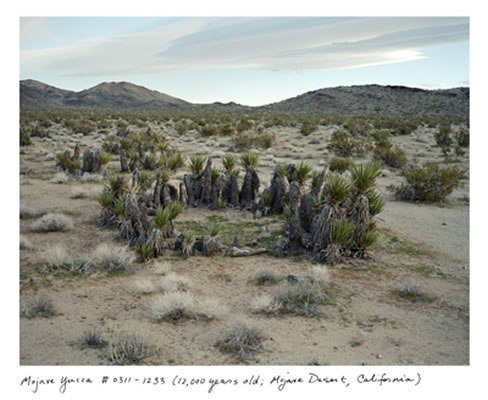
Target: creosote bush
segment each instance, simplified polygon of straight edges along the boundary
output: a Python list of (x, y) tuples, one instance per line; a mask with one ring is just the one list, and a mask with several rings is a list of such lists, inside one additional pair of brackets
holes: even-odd
[(458, 167), (446, 167), (442, 168), (439, 164), (432, 162), (427, 162), (422, 165), (414, 164), (410, 165), (401, 172), (406, 181), (399, 186), (392, 185), (387, 188), (395, 193), (395, 197), (400, 200), (417, 202), (442, 202), (453, 190), (459, 186), (462, 172)]
[(334, 172), (342, 173), (349, 169), (353, 164), (352, 160), (348, 158), (339, 158), (335, 157), (330, 160), (329, 167), (329, 171)]

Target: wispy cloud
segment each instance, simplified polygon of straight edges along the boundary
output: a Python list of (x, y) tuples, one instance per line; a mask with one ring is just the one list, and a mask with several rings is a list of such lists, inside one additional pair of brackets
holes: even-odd
[[(262, 70), (349, 69), (367, 66), (417, 60), (423, 58), (422, 49), (426, 47), (467, 40), (469, 35), (469, 23), (467, 18), (384, 18), (190, 18), (178, 20), (159, 29), (143, 33), (105, 37), (76, 43), (67, 47), (21, 51), (21, 69), (36, 68), (68, 76), (112, 76), (128, 74), (157, 74), (167, 71), (194, 69), (228, 69), (232, 68)], [(21, 25), (22, 37), (30, 37), (35, 26), (34, 22)]]

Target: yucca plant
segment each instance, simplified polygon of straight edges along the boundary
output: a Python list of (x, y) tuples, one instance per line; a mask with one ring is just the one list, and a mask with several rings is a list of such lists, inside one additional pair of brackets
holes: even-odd
[(222, 160), (222, 162), (223, 166), (228, 173), (229, 173), (235, 168), (237, 161), (237, 157), (233, 155), (229, 154), (227, 156), (226, 154)]
[(156, 214), (153, 220), (153, 223), (156, 228), (160, 230), (163, 230), (166, 226), (170, 218), (170, 208), (168, 207), (163, 209), (160, 205), (156, 210)]
[(312, 196), (312, 208), (314, 212), (315, 215), (319, 214), (322, 204), (321, 197), (319, 193), (315, 194), (317, 195)]
[(311, 165), (303, 161), (302, 161), (297, 165), (296, 170), (297, 176), (297, 180), (300, 186), (301, 186), (305, 183), (308, 178), (310, 173), (313, 169)]
[(122, 179), (120, 176), (113, 175), (109, 176), (108, 181), (109, 187), (112, 193), (119, 193), (124, 187), (127, 183), (127, 179)]
[(270, 208), (272, 204), (272, 200), (271, 195), (267, 192), (266, 192), (262, 194), (262, 198), (263, 206), (267, 208)]
[(170, 220), (174, 220), (183, 210), (183, 205), (180, 203), (175, 201), (169, 203), (166, 209), (168, 210), (168, 216)]
[(351, 185), (347, 182), (341, 177), (337, 175), (331, 175), (328, 180), (327, 185), (327, 192), (326, 196), (329, 201), (336, 206), (341, 205), (346, 199), (351, 189)]
[(102, 166), (104, 166), (108, 164), (111, 160), (112, 158), (110, 154), (102, 151), (100, 154), (100, 161)]
[(377, 215), (378, 214), (383, 210), (385, 203), (381, 195), (378, 191), (374, 190), (374, 191), (369, 192), (367, 196), (369, 203), (369, 213), (373, 216)]
[(189, 166), (193, 174), (199, 174), (203, 169), (204, 163), (205, 165), (206, 160), (207, 159), (202, 156), (197, 155), (195, 156), (190, 157)]
[(313, 170), (311, 173), (311, 179), (310, 186), (312, 190), (317, 186), (318, 182), (319, 179), (321, 174), (319, 171)]
[(355, 228), (355, 225), (351, 222), (344, 218), (342, 218), (334, 221), (331, 232), (331, 240), (336, 244), (340, 246), (344, 246), (347, 242)]
[(164, 184), (168, 182), (170, 178), (169, 172), (165, 169), (162, 172), (161, 178), (161, 182)]
[(185, 164), (185, 159), (180, 152), (175, 152), (177, 153), (172, 154), (168, 160), (167, 162), (167, 166), (170, 170), (174, 171), (184, 166)]
[(220, 175), (220, 170), (217, 168), (213, 167), (212, 169), (211, 167), (211, 184), (214, 185), (217, 181)]
[(137, 253), (138, 253), (142, 261), (144, 262), (148, 261), (151, 257), (153, 252), (152, 249), (151, 244), (149, 243), (145, 244), (143, 243), (139, 245), (139, 246), (137, 249)]
[(140, 172), (138, 176), (138, 184), (142, 186), (142, 185), (146, 184), (148, 188), (149, 187), (150, 187), (152, 183), (155, 179), (155, 176), (151, 172), (144, 170)]
[(377, 239), (377, 233), (375, 230), (371, 230), (367, 232), (366, 232), (364, 236), (364, 240), (363, 245), (365, 248), (369, 247), (375, 243)]
[(246, 169), (249, 167), (256, 169), (258, 165), (259, 161), (259, 153), (246, 152), (242, 154), (241, 153), (240, 159), (242, 166)]
[(360, 193), (367, 193), (374, 189), (375, 182), (376, 178), (380, 175), (381, 171), (381, 164), (378, 162), (368, 162), (370, 163), (355, 166), (357, 165), (352, 166), (350, 170), (352, 179), (352, 183), (355, 189)]
[(98, 201), (100, 205), (104, 208), (112, 208), (113, 202), (113, 194), (109, 191), (108, 190), (104, 190), (98, 197)]
[(115, 200), (113, 209), (116, 215), (123, 217), (125, 217), (125, 210), (127, 195), (124, 195)]
[(215, 237), (219, 234), (220, 228), (221, 227), (217, 224), (215, 222), (212, 226), (210, 234), (211, 237)]

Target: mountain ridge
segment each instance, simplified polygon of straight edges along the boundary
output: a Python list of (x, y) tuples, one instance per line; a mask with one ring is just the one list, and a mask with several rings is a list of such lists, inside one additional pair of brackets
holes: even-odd
[(227, 103), (217, 102), (204, 104), (192, 103), (167, 94), (128, 82), (103, 82), (90, 88), (79, 91), (60, 89), (36, 80), (28, 79), (20, 81), (20, 109), (37, 109), (80, 108), (137, 110), (169, 112), (247, 113), (272, 114), (325, 115), (368, 116), (422, 117), (469, 119), (469, 87), (429, 90), (419, 88), (396, 85), (380, 85), (376, 84), (341, 86), (314, 90), (280, 101), (261, 106), (245, 106), (232, 101)]

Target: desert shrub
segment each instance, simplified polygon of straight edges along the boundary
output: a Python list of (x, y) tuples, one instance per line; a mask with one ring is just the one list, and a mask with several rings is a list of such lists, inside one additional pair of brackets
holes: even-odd
[(85, 346), (97, 349), (103, 348), (104, 347), (108, 345), (107, 341), (103, 339), (102, 333), (97, 329), (93, 328), (83, 332), (81, 338), (81, 342), (82, 346)]
[(30, 127), (26, 127), (22, 125), (20, 127), (20, 146), (24, 146), (31, 145), (32, 143), (31, 136), (30, 138), (31, 128)]
[(220, 351), (236, 355), (239, 359), (244, 360), (249, 359), (256, 352), (262, 351), (262, 343), (264, 337), (260, 330), (249, 326), (247, 323), (240, 321), (234, 327), (221, 335), (216, 341), (215, 345)]
[(166, 164), (169, 169), (173, 171), (177, 170), (178, 168), (182, 168), (185, 164), (185, 159), (181, 152), (175, 151), (176, 152), (172, 152), (172, 153), (169, 157)]
[(54, 213), (48, 213), (35, 222), (32, 227), (35, 232), (65, 232), (71, 230), (73, 227), (73, 221), (68, 217), (62, 214)]
[(441, 168), (437, 163), (431, 162), (427, 162), (422, 165), (418, 165), (414, 163), (410, 165), (402, 171), (402, 175), (405, 179), (407, 183), (402, 183), (401, 186), (389, 186), (389, 189), (393, 191), (397, 199), (408, 201), (433, 202), (439, 202), (444, 200), (453, 190), (459, 186), (462, 172), (457, 166)]
[(21, 235), (20, 234), (19, 243), (19, 249), (21, 250), (25, 250), (27, 251), (32, 250), (33, 247), (30, 241), (25, 237)]
[(318, 306), (327, 300), (324, 289), (321, 285), (317, 285), (310, 282), (301, 280), (297, 283), (280, 290), (275, 296), (275, 301), (281, 305), (280, 310), (280, 314), (290, 314), (312, 318), (320, 316)]
[(77, 187), (79, 188), (75, 188), (72, 190), (70, 198), (73, 199), (84, 199), (89, 197), (89, 195), (87, 191), (82, 188)]
[(187, 292), (192, 286), (192, 282), (188, 277), (177, 275), (173, 273), (169, 273), (163, 280), (160, 285), (161, 290), (165, 293), (182, 292)]
[(440, 124), (438, 131), (434, 133), (434, 137), (437, 144), (442, 149), (446, 148), (449, 149), (453, 142), (451, 135), (451, 125), (448, 123), (443, 123), (445, 124)]
[(59, 244), (57, 244), (48, 248), (42, 253), (42, 258), (46, 264), (59, 268), (63, 268), (70, 267), (73, 261), (71, 256), (68, 252), (65, 247)]
[(258, 271), (254, 276), (253, 280), (256, 284), (257, 285), (261, 286), (274, 285), (280, 282), (281, 278), (273, 273), (274, 272), (266, 271)]
[(63, 172), (57, 172), (50, 181), (52, 183), (59, 184), (63, 184), (67, 182), (68, 182), (69, 179), (67, 175)]
[(188, 293), (176, 291), (178, 292), (172, 292), (162, 295), (155, 300), (154, 301), (151, 307), (151, 317), (157, 322), (165, 320), (170, 321), (177, 321), (183, 319), (187, 319), (192, 317), (191, 310), (194, 306), (195, 302), (193, 296)]
[(42, 292), (36, 296), (25, 301), (25, 302), (22, 306), (20, 316), (24, 318), (30, 319), (38, 317), (44, 318), (48, 318), (52, 317), (56, 314), (55, 310), (54, 305), (50, 297), (46, 294)]
[(265, 149), (269, 148), (274, 144), (275, 140), (275, 136), (269, 133), (254, 134), (248, 133), (240, 133), (233, 135), (232, 140), (235, 146), (239, 148), (244, 149), (252, 147), (259, 147)]
[(374, 149), (373, 156), (375, 160), (381, 160), (385, 164), (393, 168), (403, 168), (407, 162), (407, 158), (403, 150), (396, 146), (393, 148), (391, 143), (386, 141), (377, 143)]
[(137, 364), (141, 363), (144, 359), (153, 355), (154, 353), (143, 338), (136, 334), (132, 334), (130, 335), (126, 335), (121, 337), (115, 342), (110, 343), (109, 357), (113, 364), (118, 365)]
[(207, 137), (216, 135), (219, 133), (216, 125), (206, 125), (201, 127), (200, 127), (199, 131), (202, 136)]
[(253, 125), (252, 124), (247, 118), (241, 118), (239, 122), (236, 127), (237, 132), (240, 133), (251, 129)]
[(241, 154), (240, 158), (241, 164), (244, 169), (247, 169), (248, 167), (257, 168), (257, 167), (259, 163), (259, 153), (246, 152)]
[(104, 179), (103, 175), (95, 173), (90, 173), (86, 172), (80, 177), (81, 182), (86, 183), (95, 183), (100, 182)]
[(347, 158), (339, 158), (335, 157), (330, 160), (329, 167), (329, 171), (334, 172), (342, 173), (347, 170), (353, 165), (353, 161), (351, 159)]
[(120, 271), (125, 272), (129, 271), (130, 267), (134, 260), (134, 256), (127, 247), (114, 245), (110, 245), (103, 243), (96, 248), (89, 261), (87, 267), (88, 270), (98, 270), (108, 272), (115, 272)]
[(256, 297), (251, 300), (250, 305), (250, 312), (257, 314), (262, 314), (269, 317), (279, 315), (282, 305), (274, 296), (268, 294), (264, 294)]
[(333, 133), (328, 145), (327, 144), (327, 149), (331, 150), (337, 155), (341, 157), (360, 156), (366, 152), (367, 148), (366, 144), (364, 140), (360, 138), (353, 138), (351, 134), (343, 130), (338, 130)]
[(208, 321), (219, 318), (223, 316), (228, 312), (227, 307), (223, 306), (218, 299), (214, 298), (204, 298), (198, 300), (195, 306), (194, 311), (195, 318)]
[(62, 170), (67, 171), (71, 174), (73, 174), (81, 169), (81, 163), (80, 159), (71, 159), (70, 157), (63, 153), (59, 153), (56, 157), (56, 166), (60, 167)]
[(46, 214), (46, 211), (39, 209), (34, 208), (24, 207), (21, 206), (19, 212), (20, 210), (20, 219), (28, 219), (37, 218), (42, 216)]
[(469, 145), (469, 131), (468, 131), (464, 129), (460, 129), (457, 133), (456, 135), (456, 139), (459, 147), (468, 147)]
[(316, 130), (318, 129), (318, 126), (315, 124), (311, 122), (306, 121), (304, 122), (303, 122), (300, 129), (300, 133), (304, 136), (308, 136)]
[(154, 292), (156, 288), (154, 284), (151, 280), (147, 279), (139, 279), (133, 283), (133, 289), (136, 294), (149, 294)]
[(199, 174), (203, 169), (204, 165), (206, 161), (206, 158), (202, 156), (197, 155), (195, 156), (190, 157), (189, 166), (193, 174)]
[(315, 265), (308, 270), (305, 274), (305, 278), (309, 280), (313, 284), (317, 285), (325, 289), (328, 284), (330, 279), (329, 272), (326, 266), (320, 265)]

